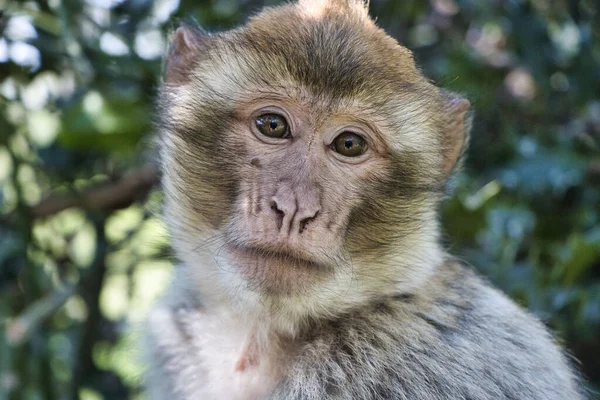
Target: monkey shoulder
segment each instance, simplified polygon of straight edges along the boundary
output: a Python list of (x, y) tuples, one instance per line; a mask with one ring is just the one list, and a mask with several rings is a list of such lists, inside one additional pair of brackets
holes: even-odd
[(578, 383), (563, 354), (550, 334), (538, 320), (481, 279), (471, 270), (453, 262), (440, 269), (427, 286), (413, 294), (405, 294), (374, 303), (366, 308), (325, 324), (298, 349), (299, 356), (275, 398), (414, 399), (428, 400), (439, 399), (528, 399), (582, 399)]

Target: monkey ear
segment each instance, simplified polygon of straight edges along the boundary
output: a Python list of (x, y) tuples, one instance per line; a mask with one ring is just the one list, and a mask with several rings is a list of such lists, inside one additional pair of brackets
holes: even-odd
[(208, 36), (206, 33), (189, 23), (183, 23), (171, 36), (170, 42), (164, 69), (164, 75), (166, 83), (171, 84), (182, 84), (188, 82), (191, 73), (205, 47)]
[(443, 152), (442, 169), (444, 176), (448, 176), (455, 170), (462, 166), (463, 158), (468, 146), (470, 132), (472, 119), (472, 113), (469, 112), (470, 105), (469, 101), (452, 93), (443, 91), (442, 96), (445, 103), (445, 112), (448, 118), (443, 128), (442, 146)]

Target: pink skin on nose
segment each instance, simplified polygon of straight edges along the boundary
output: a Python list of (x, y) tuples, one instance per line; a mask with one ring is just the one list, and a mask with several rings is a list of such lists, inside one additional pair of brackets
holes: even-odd
[(289, 182), (285, 181), (279, 185), (275, 194), (271, 199), (270, 210), (275, 219), (278, 229), (282, 235), (289, 236), (296, 232), (300, 235), (309, 223), (315, 219), (321, 209), (320, 202), (320, 194), (318, 189), (314, 188), (294, 188)]

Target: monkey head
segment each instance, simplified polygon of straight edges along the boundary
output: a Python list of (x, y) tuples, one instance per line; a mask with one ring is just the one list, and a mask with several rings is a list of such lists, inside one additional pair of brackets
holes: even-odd
[(248, 312), (258, 309), (268, 312), (280, 328), (293, 330), (305, 321), (343, 311), (384, 294), (401, 293), (419, 285), (443, 258), (438, 241), (437, 206), (443, 194), (445, 183), (466, 147), (468, 101), (433, 86), (418, 70), (410, 53), (371, 21), (364, 4), (354, 0), (308, 0), (267, 9), (249, 20), (244, 27), (212, 35), (186, 24), (173, 34), (165, 66), (164, 80), (159, 97), (161, 153), (166, 219), (177, 255), (182, 260), (193, 287), (200, 290), (205, 302), (228, 302)]

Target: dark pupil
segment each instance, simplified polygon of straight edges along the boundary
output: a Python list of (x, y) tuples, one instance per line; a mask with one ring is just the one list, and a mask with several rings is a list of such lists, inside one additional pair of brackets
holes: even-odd
[(287, 133), (288, 129), (287, 122), (284, 117), (274, 114), (263, 114), (256, 119), (256, 125), (259, 131), (263, 134), (269, 137), (278, 138), (283, 138)]
[(335, 139), (334, 148), (337, 152), (346, 156), (353, 157), (359, 156), (364, 153), (366, 145), (363, 138), (358, 135), (350, 132), (346, 132), (341, 134)]

